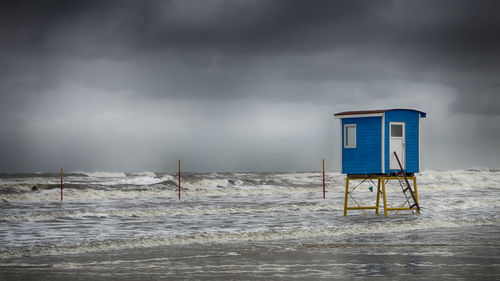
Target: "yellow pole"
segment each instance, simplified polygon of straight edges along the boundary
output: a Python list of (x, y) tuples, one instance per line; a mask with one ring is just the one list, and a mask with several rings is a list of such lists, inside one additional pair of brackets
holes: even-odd
[(419, 203), (418, 201), (418, 197), (417, 184), (416, 177), (413, 178), (414, 186), (414, 193), (417, 205)]
[(345, 194), (344, 211), (344, 216), (348, 215), (347, 214), (347, 204), (348, 200), (349, 184), (349, 176), (347, 176), (346, 179), (346, 187)]
[(383, 194), (384, 210), (384, 216), (387, 216), (387, 206), (386, 193), (385, 182), (384, 178), (380, 179), (382, 180), (382, 190)]
[[(413, 178), (414, 186), (414, 193), (415, 199), (417, 204), (419, 204), (418, 200), (418, 196), (417, 185), (416, 177)], [(419, 214), (420, 214), (420, 212), (417, 208), (416, 213)]]
[(379, 208), (380, 196), (380, 177), (378, 180), (377, 188), (377, 192), (376, 207), (376, 214), (380, 213), (379, 212)]

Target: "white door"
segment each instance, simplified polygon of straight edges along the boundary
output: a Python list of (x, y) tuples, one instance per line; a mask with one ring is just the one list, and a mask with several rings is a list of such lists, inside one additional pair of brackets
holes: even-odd
[(405, 123), (401, 122), (390, 122), (390, 169), (400, 170), (400, 168), (396, 158), (393, 152), (396, 152), (404, 170), (405, 168)]

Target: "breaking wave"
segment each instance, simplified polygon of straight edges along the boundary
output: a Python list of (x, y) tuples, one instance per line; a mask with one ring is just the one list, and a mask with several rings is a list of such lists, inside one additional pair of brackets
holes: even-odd
[(0, 222), (36, 222), (51, 221), (59, 219), (74, 219), (79, 220), (93, 217), (98, 218), (116, 217), (117, 218), (138, 217), (145, 218), (152, 217), (175, 216), (193, 216), (223, 214), (241, 214), (281, 212), (310, 211), (336, 211), (341, 210), (342, 204), (327, 204), (309, 203), (307, 204), (301, 203), (299, 204), (293, 204), (250, 207), (224, 207), (226, 208), (215, 207), (172, 208), (165, 209), (153, 208), (129, 209), (117, 209), (98, 211), (82, 211), (60, 212), (45, 212), (20, 215), (0, 215)]
[[(120, 249), (196, 243), (237, 243), (251, 241), (275, 241), (283, 239), (296, 239), (303, 241), (320, 237), (339, 237), (369, 233), (408, 232), (414, 230), (430, 230), (440, 228), (455, 228), (480, 225), (499, 225), (497, 211), (500, 204), (500, 199), (497, 195), (500, 188), (500, 172), (485, 170), (458, 170), (454, 171), (424, 171), (417, 175), (419, 196), (423, 212), (420, 216), (413, 216), (408, 212), (388, 218), (375, 214), (371, 209), (366, 216), (353, 210), (347, 218), (342, 215), (346, 175), (334, 172), (327, 173), (327, 199), (322, 198), (322, 175), (318, 173), (230, 173), (184, 174), (181, 179), (182, 200), (177, 199), (178, 181), (176, 174), (146, 172), (126, 173), (72, 173), (64, 177), (64, 202), (60, 202), (60, 180), (58, 174), (0, 175), (0, 199), (1, 203), (0, 227), (0, 258), (45, 255), (72, 254)], [(373, 204), (376, 192), (370, 192), (368, 186), (360, 186), (354, 194), (360, 204)], [(390, 192), (387, 197), (390, 203), (399, 204), (396, 194), (402, 196), (400, 186), (394, 184), (387, 187)]]
[(429, 219), (402, 221), (396, 221), (390, 224), (379, 222), (368, 224), (357, 224), (349, 226), (301, 227), (297, 227), (285, 229), (273, 229), (250, 232), (233, 232), (229, 231), (219, 232), (205, 232), (189, 235), (173, 235), (169, 236), (161, 235), (156, 235), (126, 239), (115, 239), (87, 242), (75, 245), (55, 246), (57, 245), (14, 248), (4, 250), (0, 250), (0, 258), (11, 258), (25, 256), (62, 255), (136, 248), (142, 248), (200, 243), (204, 244), (211, 243), (233, 243), (261, 241), (304, 239), (313, 239), (319, 237), (350, 236), (351, 235), (385, 233), (389, 232), (394, 233), (400, 232), (404, 233), (419, 230), (425, 230), (437, 228), (455, 228), (469, 226), (490, 225), (499, 223), (499, 219), (496, 218), (492, 219), (471, 219), (467, 220), (445, 219)]
[[(209, 174), (186, 175), (181, 178), (182, 192), (187, 196), (216, 196), (253, 195), (292, 194), (316, 190), (322, 186), (321, 173), (283, 173), (279, 174), (239, 173), (213, 173)], [(152, 172), (123, 173), (96, 172), (83, 175), (75, 175), (65, 178), (64, 183), (65, 200), (69, 201), (90, 200), (110, 200), (136, 198), (173, 197), (173, 192), (177, 192), (178, 181), (176, 176), (167, 174), (159, 175)], [(500, 172), (485, 170), (430, 171), (426, 170), (417, 175), (419, 190), (443, 190), (466, 191), (479, 188), (500, 189)], [(40, 202), (57, 200), (60, 187), (60, 180), (56, 177), (42, 177), (19, 178), (3, 178), (0, 182), (0, 201), (7, 202)], [(345, 184), (345, 175), (330, 171), (327, 175), (327, 192), (342, 192)]]
[(84, 174), (90, 177), (101, 178), (124, 178), (128, 176), (125, 173), (121, 172), (85, 172), (82, 174)]

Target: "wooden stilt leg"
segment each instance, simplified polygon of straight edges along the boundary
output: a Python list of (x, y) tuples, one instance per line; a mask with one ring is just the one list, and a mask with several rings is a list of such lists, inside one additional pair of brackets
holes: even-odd
[(346, 187), (345, 194), (344, 211), (344, 216), (348, 215), (347, 214), (348, 195), (349, 189), (349, 177), (346, 177)]
[(380, 187), (381, 189), (380, 183), (380, 179), (378, 179), (377, 190), (376, 208), (376, 209), (375, 213), (377, 214), (379, 213), (379, 209), (380, 195)]
[(417, 184), (416, 177), (413, 178), (414, 186), (414, 194), (417, 204), (419, 203), (418, 201), (418, 197)]
[[(417, 204), (418, 205), (419, 205), (418, 196), (417, 184), (416, 177), (413, 178), (414, 186), (414, 194), (415, 200)], [(415, 211), (418, 213), (416, 214), (420, 214), (420, 211), (419, 210)]]
[(387, 214), (387, 206), (386, 193), (385, 182), (384, 178), (380, 179), (382, 180), (382, 189), (383, 197), (384, 211), (384, 215), (386, 218)]

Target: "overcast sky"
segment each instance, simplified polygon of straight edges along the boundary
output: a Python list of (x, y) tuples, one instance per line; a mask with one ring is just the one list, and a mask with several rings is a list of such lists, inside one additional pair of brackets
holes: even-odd
[(223, 0), (148, 1), (0, 1), (0, 172), (56, 171), (62, 166), (68, 171), (176, 171), (177, 159), (183, 159), (183, 170), (201, 172), (224, 171), (308, 171), (321, 169), (321, 159), (326, 157), (328, 170), (339, 170), (339, 120), (333, 118), (334, 113), (347, 110), (398, 108), (413, 108), (429, 113), (423, 124), (423, 169), (500, 168), (500, 6), (497, 1), (326, 1)]

